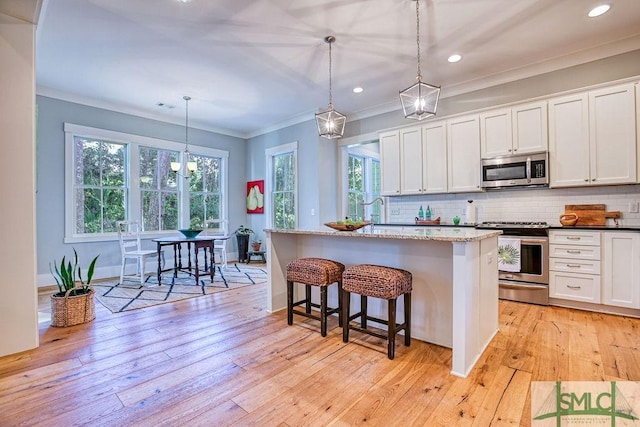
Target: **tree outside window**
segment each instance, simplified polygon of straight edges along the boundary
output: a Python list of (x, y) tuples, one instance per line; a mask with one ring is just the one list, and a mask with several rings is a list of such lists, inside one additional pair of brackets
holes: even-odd
[(190, 197), (189, 201), (190, 217), (190, 226), (196, 228), (201, 228), (205, 226), (209, 220), (222, 219), (222, 162), (221, 158), (198, 155), (191, 155), (191, 160), (196, 161), (197, 165), (197, 172), (189, 179), (189, 187)]
[(272, 162), (273, 180), (272, 203), (274, 227), (280, 229), (293, 229), (296, 225), (295, 199), (296, 187), (296, 173), (295, 154), (292, 152), (272, 156)]
[(89, 138), (75, 137), (74, 142), (75, 153), (74, 160), (74, 177), (75, 229), (75, 234), (86, 234), (112, 232), (116, 232), (116, 222), (126, 218), (128, 185), (126, 174), (127, 155), (126, 144), (111, 142)]
[(144, 231), (174, 230), (178, 228), (179, 214), (179, 194), (176, 180), (178, 176), (170, 170), (170, 163), (178, 160), (179, 152), (146, 147), (140, 147), (139, 154), (139, 175), (142, 225)]

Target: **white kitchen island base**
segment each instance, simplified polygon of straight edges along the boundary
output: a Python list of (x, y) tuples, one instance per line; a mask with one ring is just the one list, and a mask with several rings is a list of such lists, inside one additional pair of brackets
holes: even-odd
[[(467, 376), (484, 350), (498, 330), (498, 289), (497, 238), (499, 231), (484, 231), (467, 228), (395, 227), (373, 231), (339, 232), (320, 230), (267, 230), (267, 246), (268, 274), (270, 286), (268, 293), (268, 311), (275, 312), (286, 308), (286, 265), (294, 259), (306, 257), (320, 257), (335, 260), (348, 266), (367, 263), (399, 268), (411, 271), (413, 278), (411, 329), (412, 337), (452, 349), (452, 374), (463, 377)], [(368, 309), (371, 315), (386, 319), (386, 300), (370, 299)], [(329, 287), (329, 304), (337, 307), (338, 296), (337, 286)], [(403, 303), (399, 298), (397, 314), (401, 319), (404, 310)], [(354, 298), (352, 312), (359, 309), (359, 298)]]

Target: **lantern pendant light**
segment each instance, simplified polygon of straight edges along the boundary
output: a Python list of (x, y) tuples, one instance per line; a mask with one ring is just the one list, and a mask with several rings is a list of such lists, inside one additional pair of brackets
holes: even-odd
[(419, 14), (419, 6), (420, 0), (414, 0), (416, 3), (416, 12), (417, 34), (416, 38), (417, 44), (417, 82), (411, 86), (399, 92), (400, 99), (404, 112), (405, 118), (419, 120), (434, 116), (436, 113), (437, 105), (440, 93), (440, 87), (425, 83), (422, 80), (420, 64), (420, 37)]
[[(190, 156), (188, 138), (188, 124), (189, 116), (188, 103), (192, 98), (188, 96), (183, 96), (186, 106), (185, 131), (185, 150), (183, 154), (183, 160), (186, 164), (186, 174), (183, 176), (188, 179), (194, 174), (197, 169), (197, 161), (190, 161)], [(182, 164), (179, 162), (171, 162), (170, 166), (172, 171), (180, 175), (179, 171), (182, 169)]]
[(328, 110), (315, 114), (319, 136), (329, 139), (334, 139), (342, 137), (346, 121), (346, 116), (336, 111), (333, 106), (332, 101), (332, 84), (331, 73), (332, 65), (331, 46), (336, 40), (334, 36), (328, 36), (323, 39), (324, 41), (329, 44), (329, 99)]

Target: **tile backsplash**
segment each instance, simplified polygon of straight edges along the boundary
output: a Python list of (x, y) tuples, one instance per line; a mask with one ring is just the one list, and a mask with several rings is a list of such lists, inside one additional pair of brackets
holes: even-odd
[[(624, 186), (614, 186), (556, 189), (543, 188), (495, 190), (477, 193), (422, 195), (391, 197), (386, 198), (386, 223), (413, 223), (421, 205), (426, 212), (427, 206), (431, 208), (434, 218), (439, 217), (443, 223), (452, 223), (452, 217), (459, 215), (462, 223), (466, 222), (465, 211), (469, 200), (473, 200), (477, 211), (476, 222), (493, 221), (545, 221), (553, 225), (559, 225), (559, 216), (563, 213), (565, 204), (605, 204), (607, 211), (621, 211), (620, 225), (640, 226), (640, 215), (637, 208), (640, 203), (640, 185), (626, 185)], [(613, 219), (607, 219), (607, 224), (614, 224)], [(635, 205), (637, 212), (630, 212)]]

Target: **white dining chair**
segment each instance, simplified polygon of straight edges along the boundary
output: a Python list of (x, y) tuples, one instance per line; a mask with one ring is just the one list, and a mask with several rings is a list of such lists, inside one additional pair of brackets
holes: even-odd
[(217, 253), (220, 258), (220, 266), (223, 270), (227, 268), (227, 252), (226, 245), (229, 238), (228, 231), (228, 220), (224, 219), (214, 219), (205, 221), (205, 226), (204, 235), (213, 236), (220, 236), (220, 239), (216, 239), (214, 242), (214, 260)]
[[(120, 278), (120, 285), (125, 278), (140, 280), (140, 284), (144, 285), (146, 279), (145, 266), (148, 259), (157, 259), (158, 254), (157, 250), (143, 250), (141, 246), (140, 226), (138, 221), (120, 221), (116, 224), (118, 233), (122, 257), (122, 262)], [(129, 259), (135, 260), (137, 264), (136, 274), (125, 276), (126, 261)], [(164, 265), (164, 251), (161, 251), (162, 264)]]

